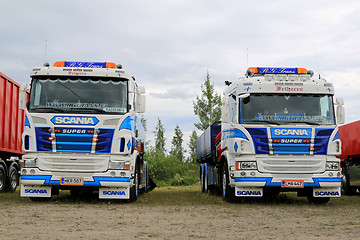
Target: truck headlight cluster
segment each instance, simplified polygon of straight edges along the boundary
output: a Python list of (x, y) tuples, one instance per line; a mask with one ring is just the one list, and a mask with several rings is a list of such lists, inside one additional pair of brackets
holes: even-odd
[(36, 159), (24, 159), (20, 161), (21, 167), (27, 168), (31, 168), (36, 167)]
[(340, 170), (340, 169), (339, 165), (340, 166), (338, 162), (326, 162), (326, 166), (325, 170), (330, 171), (336, 171)]
[(130, 163), (122, 161), (109, 161), (109, 169), (113, 169), (128, 170), (130, 169)]
[(241, 162), (236, 162), (236, 169), (239, 170), (252, 170), (257, 169), (257, 165), (255, 161), (245, 161)]

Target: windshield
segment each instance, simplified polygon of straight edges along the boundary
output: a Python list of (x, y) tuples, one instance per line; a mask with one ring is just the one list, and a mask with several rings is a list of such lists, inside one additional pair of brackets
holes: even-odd
[(253, 94), (248, 97), (240, 100), (240, 123), (263, 124), (263, 123), (278, 124), (292, 124), (301, 123), (315, 125), (331, 125), (335, 124), (332, 96), (331, 95), (297, 94), (271, 94), (267, 95)]
[(58, 78), (52, 79), (46, 78), (44, 79), (33, 79), (31, 89), (29, 110), (35, 112), (67, 112), (86, 113), (90, 112), (112, 114), (123, 114), (127, 112), (127, 79), (105, 79), (93, 78), (89, 79), (71, 78)]

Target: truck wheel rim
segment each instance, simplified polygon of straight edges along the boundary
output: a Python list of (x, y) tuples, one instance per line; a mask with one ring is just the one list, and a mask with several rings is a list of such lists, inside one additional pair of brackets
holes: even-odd
[(139, 184), (138, 179), (138, 172), (136, 169), (135, 180), (135, 193), (137, 197), (138, 195)]
[(222, 183), (223, 187), (223, 195), (225, 198), (226, 194), (226, 173), (224, 170), (223, 175)]
[(10, 180), (11, 188), (14, 189), (17, 185), (17, 177), (15, 173), (13, 172), (11, 175)]
[(4, 185), (5, 176), (3, 171), (0, 170), (0, 189), (2, 189)]

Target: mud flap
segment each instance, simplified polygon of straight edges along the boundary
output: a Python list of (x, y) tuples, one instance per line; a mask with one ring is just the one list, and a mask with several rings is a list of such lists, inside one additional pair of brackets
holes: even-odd
[(152, 180), (151, 176), (149, 174), (149, 189), (147, 190), (151, 191), (157, 187), (156, 183)]
[(20, 196), (23, 197), (46, 197), (50, 198), (51, 196), (51, 186), (37, 186), (21, 185), (21, 192)]
[(102, 199), (129, 199), (130, 195), (130, 193), (129, 188), (99, 188), (99, 198)]
[(341, 195), (341, 188), (339, 187), (335, 187), (337, 188), (314, 188), (313, 191), (313, 197), (340, 197)]
[(262, 197), (263, 195), (263, 188), (241, 188), (235, 187), (235, 196), (238, 197)]

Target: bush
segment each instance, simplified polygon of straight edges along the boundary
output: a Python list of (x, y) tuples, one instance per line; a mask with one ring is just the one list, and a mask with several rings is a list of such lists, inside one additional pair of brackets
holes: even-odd
[(160, 186), (172, 186), (191, 185), (196, 183), (200, 181), (199, 176), (199, 165), (195, 163), (181, 161), (174, 155), (169, 155), (159, 154), (154, 151), (150, 151), (145, 154), (145, 159), (149, 164), (150, 175), (156, 184)]

